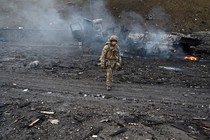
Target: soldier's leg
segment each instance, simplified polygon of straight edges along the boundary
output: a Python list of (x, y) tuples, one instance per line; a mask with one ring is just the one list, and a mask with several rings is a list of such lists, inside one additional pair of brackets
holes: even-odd
[(114, 74), (114, 69), (112, 67), (112, 69), (111, 81), (113, 84), (114, 80), (113, 76)]
[(110, 87), (111, 89), (112, 76), (113, 72), (111, 67), (108, 67), (107, 69), (106, 82), (107, 87)]

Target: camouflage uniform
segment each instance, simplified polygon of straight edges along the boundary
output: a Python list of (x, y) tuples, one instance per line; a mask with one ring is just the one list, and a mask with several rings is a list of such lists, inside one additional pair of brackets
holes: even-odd
[(111, 36), (110, 40), (110, 42), (107, 42), (102, 51), (100, 59), (101, 63), (101, 65), (102, 69), (106, 69), (106, 82), (107, 90), (111, 90), (111, 83), (113, 79), (113, 72), (115, 69), (119, 69), (121, 66), (121, 62), (120, 49), (118, 45), (117, 44), (113, 46), (111, 43), (112, 40), (113, 41), (117, 41), (117, 37), (115, 36)]

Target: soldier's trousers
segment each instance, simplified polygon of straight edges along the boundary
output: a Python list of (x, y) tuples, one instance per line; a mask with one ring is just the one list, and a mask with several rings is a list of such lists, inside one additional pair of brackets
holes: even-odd
[(111, 67), (107, 67), (106, 72), (106, 85), (110, 87), (111, 87), (111, 86), (113, 79), (113, 73), (114, 69)]
[(113, 73), (116, 68), (116, 65), (117, 61), (115, 60), (108, 60), (106, 63), (106, 85), (111, 87), (111, 86), (113, 79)]

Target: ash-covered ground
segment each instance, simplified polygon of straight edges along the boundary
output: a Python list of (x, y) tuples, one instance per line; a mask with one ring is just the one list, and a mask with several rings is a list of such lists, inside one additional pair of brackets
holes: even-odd
[[(109, 0), (47, 0), (33, 1), (23, 0), (19, 1), (5, 0), (0, 3), (0, 122), (0, 140), (59, 140), (110, 140), (210, 140), (210, 98), (209, 94), (210, 88), (210, 75), (209, 71), (210, 59), (209, 6), (208, 0), (175, 1), (156, 0), (152, 1), (140, 0)], [(123, 58), (123, 69), (115, 72), (113, 90), (109, 92), (105, 90), (105, 72), (99, 67), (99, 55), (84, 55), (85, 49), (90, 53), (90, 48), (97, 53), (112, 34), (119, 36), (119, 42), (123, 52), (142, 57)], [(152, 51), (166, 55), (171, 59), (145, 58), (143, 56), (153, 55)], [(190, 61), (184, 60), (185, 55), (198, 59), (197, 61)], [(177, 33), (168, 34), (173, 32), (194, 33), (189, 35)]]
[(31, 46), (0, 44), (0, 53), (0, 140), (17, 139), (45, 139), (82, 140), (80, 139), (105, 140), (110, 139), (117, 140), (121, 139), (136, 140), (192, 140), (197, 139), (202, 140), (206, 140), (210, 139), (210, 95), (209, 97), (210, 85), (209, 60), (203, 61), (188, 61), (181, 59), (174, 59), (166, 60), (154, 58), (123, 58), (123, 69), (115, 73), (113, 90), (110, 92), (105, 91), (104, 72), (98, 65), (99, 56), (81, 55), (77, 47), (39, 46)]

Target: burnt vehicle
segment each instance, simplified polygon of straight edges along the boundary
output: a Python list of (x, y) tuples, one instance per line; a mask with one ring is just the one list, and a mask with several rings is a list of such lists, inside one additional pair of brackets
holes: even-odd
[(82, 23), (83, 24), (79, 23), (70, 24), (70, 28), (74, 39), (79, 43), (82, 48), (83, 53), (94, 54), (99, 54), (103, 46), (108, 39), (111, 34), (113, 34), (114, 30), (115, 29), (111, 27), (104, 30), (102, 24), (103, 19), (98, 19), (92, 20), (85, 18), (84, 18)]
[(140, 32), (131, 31), (127, 29), (124, 25), (117, 27), (103, 28), (102, 23), (103, 20), (101, 19), (90, 20), (85, 18), (82, 23), (71, 24), (70, 26), (74, 39), (79, 42), (79, 46), (81, 46), (83, 53), (94, 54), (99, 54), (104, 44), (112, 34), (118, 35), (120, 40), (119, 44), (121, 48), (122, 55), (125, 57), (133, 56), (146, 57), (150, 57), (169, 58), (173, 57), (182, 52), (190, 55), (194, 53), (194, 48), (200, 44), (201, 40), (194, 37), (189, 36), (179, 33), (167, 33), (162, 31)]
[[(125, 26), (117, 27), (112, 26), (105, 28), (102, 25), (103, 19), (88, 20), (90, 19), (83, 19), (83, 22), (70, 24), (70, 29), (49, 29), (45, 30), (41, 29), (27, 29), (23, 28), (13, 29), (0, 29), (0, 43), (9, 44), (29, 45), (52, 46), (67, 46), (65, 47), (74, 46), (77, 48), (76, 49), (80, 48), (79, 53), (88, 54), (94, 54), (99, 55), (105, 43), (111, 35), (115, 34), (119, 36), (119, 44), (121, 48), (122, 55), (125, 57), (129, 56), (152, 57), (159, 57), (168, 58), (176, 56), (179, 52), (184, 52), (188, 55), (192, 55), (195, 53), (201, 53), (205, 50), (209, 50), (203, 47), (199, 47), (200, 50), (197, 49), (201, 42), (202, 38), (199, 38), (178, 33), (168, 33), (160, 31), (154, 32), (137, 32), (129, 31)], [(205, 41), (202, 45), (205, 46)], [(72, 40), (72, 35), (73, 37), (74, 40)]]
[(149, 57), (153, 57), (168, 58), (176, 56), (179, 51), (184, 52), (187, 54), (193, 54), (193, 48), (200, 44), (201, 41), (199, 39), (184, 35), (185, 34), (175, 33), (167, 33), (160, 31), (156, 31), (158, 32), (150, 32), (140, 33), (132, 32), (126, 33), (127, 35), (126, 39), (124, 44), (122, 44), (124, 51), (124, 56), (132, 56)]

